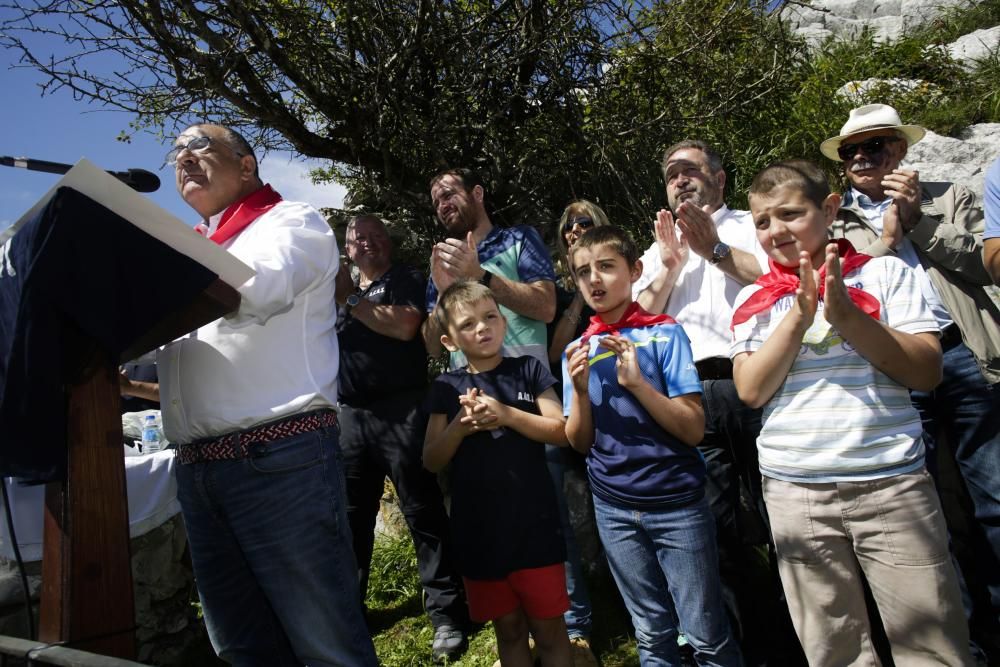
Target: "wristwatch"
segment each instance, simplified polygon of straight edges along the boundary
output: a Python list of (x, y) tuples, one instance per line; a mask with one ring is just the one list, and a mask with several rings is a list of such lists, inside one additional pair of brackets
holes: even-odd
[(361, 300), (360, 296), (356, 293), (351, 293), (346, 299), (345, 311), (349, 316), (354, 308), (359, 304)]
[(730, 246), (725, 243), (720, 241), (721, 242), (716, 243), (713, 249), (712, 255), (708, 260), (711, 264), (716, 265), (718, 264), (730, 256), (732, 252)]
[(484, 275), (479, 279), (479, 283), (487, 287), (489, 287), (493, 277), (493, 273), (489, 271), (484, 269)]

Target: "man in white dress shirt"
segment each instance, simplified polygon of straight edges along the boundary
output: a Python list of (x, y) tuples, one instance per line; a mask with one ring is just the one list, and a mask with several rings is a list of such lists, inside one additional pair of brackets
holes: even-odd
[(762, 621), (775, 613), (788, 618), (777, 595), (776, 580), (770, 582), (749, 559), (748, 544), (767, 542), (756, 450), (756, 438), (760, 430), (760, 411), (748, 408), (739, 400), (732, 378), (732, 365), (728, 355), (732, 337), (730, 326), (734, 301), (741, 288), (755, 281), (767, 267), (767, 255), (759, 245), (749, 212), (729, 209), (723, 201), (726, 176), (720, 155), (702, 140), (684, 140), (665, 150), (662, 165), (669, 209), (660, 211), (654, 224), (655, 241), (642, 257), (643, 273), (633, 287), (633, 296), (651, 313), (666, 313), (682, 324), (691, 342), (693, 355), (702, 383), (706, 426), (704, 440), (698, 445), (708, 465), (706, 492), (716, 518), (721, 573), (726, 601), (748, 665), (792, 665), (803, 661), (789, 623), (779, 631), (773, 623)]
[(212, 644), (222, 658), (235, 665), (373, 665), (378, 664), (359, 604), (357, 572), (348, 525), (336, 412), (338, 363), (335, 286), (340, 254), (330, 226), (311, 205), (287, 201), (259, 179), (253, 150), (242, 136), (222, 126), (203, 124), (190, 127), (177, 138), (166, 160), (175, 166), (177, 187), (182, 197), (202, 217), (204, 233), (257, 272), (240, 288), (240, 308), (166, 347), (158, 357), (161, 406), (166, 437), (176, 444), (178, 490), (204, 613)]

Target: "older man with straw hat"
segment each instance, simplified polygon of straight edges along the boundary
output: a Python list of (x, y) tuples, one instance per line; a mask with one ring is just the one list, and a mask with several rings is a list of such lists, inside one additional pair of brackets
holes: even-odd
[(922, 417), (929, 470), (936, 475), (937, 445), (947, 448), (967, 486), (975, 510), (974, 541), (974, 570), (965, 572), (967, 581), (979, 580), (989, 589), (992, 622), (1000, 616), (1000, 385), (1000, 312), (983, 288), (992, 282), (983, 265), (983, 212), (972, 194), (961, 186), (946, 182), (920, 182), (918, 173), (901, 165), (910, 145), (922, 140), (926, 131), (920, 126), (903, 124), (895, 108), (882, 104), (871, 104), (854, 109), (838, 135), (823, 142), (819, 148), (826, 157), (841, 162), (849, 186), (832, 230), (834, 237), (849, 239), (859, 251), (873, 256), (896, 255), (918, 273), (924, 295), (938, 319), (944, 356), (944, 380), (933, 392), (910, 392)]

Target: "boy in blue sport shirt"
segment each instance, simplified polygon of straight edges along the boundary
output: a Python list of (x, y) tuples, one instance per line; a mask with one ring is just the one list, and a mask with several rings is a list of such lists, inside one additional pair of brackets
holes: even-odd
[(631, 288), (642, 272), (638, 249), (626, 234), (613, 226), (590, 229), (569, 251), (569, 268), (585, 301), (596, 313), (583, 336), (569, 345), (563, 363), (566, 434), (571, 446), (586, 455), (598, 529), (615, 580), (631, 615), (642, 666), (679, 665), (678, 626), (682, 627), (699, 665), (734, 667), (742, 664), (738, 646), (732, 637), (721, 596), (714, 521), (704, 494), (705, 464), (695, 446), (703, 438), (704, 424), (700, 382), (692, 360), (690, 345), (683, 328), (666, 315), (651, 315), (631, 299)]
[[(895, 256), (873, 257), (856, 252), (847, 240), (829, 241), (828, 231), (841, 203), (819, 168), (805, 161), (790, 161), (766, 167), (751, 183), (749, 202), (759, 241), (770, 257), (770, 270), (739, 294), (734, 315), (734, 379), (741, 399), (752, 407), (763, 407), (763, 428), (757, 440), (764, 492), (782, 580), (795, 629), (811, 666), (880, 664), (872, 644), (862, 580), (869, 584), (897, 665), (971, 665), (967, 632), (956, 576), (948, 555), (947, 532), (935, 488), (925, 468), (921, 419), (912, 405), (907, 388), (929, 391), (941, 380), (942, 362), (937, 322), (924, 299), (914, 272)], [(899, 216), (895, 202), (885, 216)]]
[(570, 667), (570, 646), (563, 614), (569, 607), (565, 579), (565, 541), (561, 531), (554, 488), (546, 464), (544, 443), (565, 444), (564, 422), (553, 386), (556, 382), (546, 364), (530, 356), (504, 357), (501, 350), (508, 325), (490, 290), (481, 284), (462, 280), (443, 291), (435, 312), (442, 330), (441, 343), (451, 352), (461, 351), (468, 365), (443, 374), (432, 384), (428, 400), (429, 419), (423, 453), (424, 466), (435, 473), (450, 463), (452, 488), (451, 520), (459, 570), (463, 575), (471, 618), (477, 622), (493, 621), (501, 663), (506, 667), (530, 667), (532, 660), (528, 642), (529, 629), (545, 667)]

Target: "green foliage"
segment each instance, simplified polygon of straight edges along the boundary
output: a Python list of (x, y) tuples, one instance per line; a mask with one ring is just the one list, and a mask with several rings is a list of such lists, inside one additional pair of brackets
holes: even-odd
[[(943, 46), (959, 35), (1000, 23), (1000, 0), (991, 0), (945, 10), (938, 18), (894, 41), (877, 41), (871, 31), (808, 49), (761, 0), (565, 0), (485, 1), (407, 0), (391, 3), (300, 0), (204, 1), (92, 0), (83, 6), (71, 0), (0, 0), (0, 43), (49, 77), (47, 90), (68, 86), (77, 96), (138, 114), (130, 131), (149, 129), (166, 134), (194, 118), (225, 122), (247, 131), (263, 148), (287, 148), (331, 162), (313, 178), (341, 182), (349, 189), (348, 203), (388, 218), (404, 257), (425, 258), (440, 230), (429, 208), (428, 178), (443, 166), (471, 166), (482, 173), (499, 221), (550, 226), (570, 200), (586, 197), (604, 207), (611, 220), (647, 238), (653, 213), (665, 203), (658, 166), (663, 148), (683, 138), (701, 138), (716, 144), (726, 159), (728, 203), (739, 208), (752, 175), (773, 160), (800, 157), (816, 160), (834, 173), (836, 166), (818, 155), (818, 143), (837, 131), (854, 105), (878, 101), (896, 105), (905, 120), (951, 136), (972, 122), (1000, 122), (1000, 63), (995, 53), (970, 69), (953, 62)], [(44, 37), (77, 46), (81, 52), (53, 62), (44, 51)], [(835, 93), (847, 84), (868, 79), (882, 80), (849, 100)], [(90, 56), (105, 64), (110, 53), (124, 64), (113, 73), (87, 70)]]
[(367, 603), (371, 609), (384, 610), (393, 606), (410, 603), (414, 599), (418, 599), (422, 591), (419, 580), (416, 576), (416, 557), (412, 541), (407, 537), (393, 539), (385, 537), (376, 541), (372, 562)]

